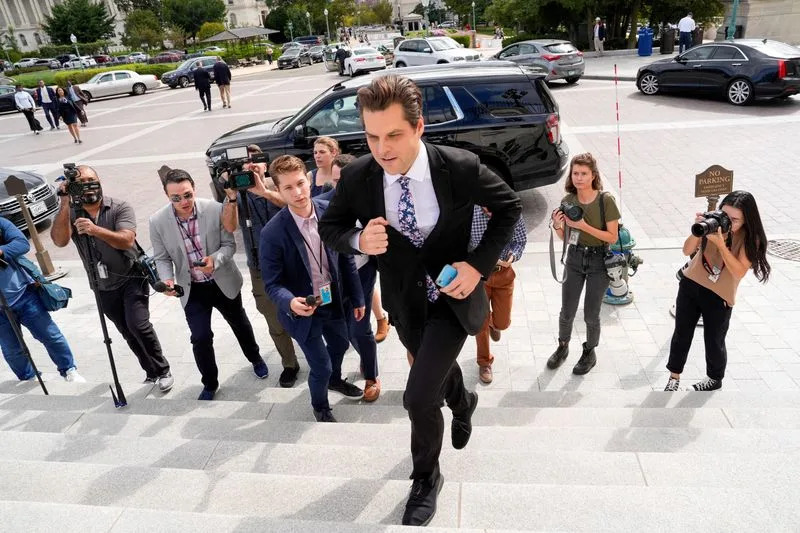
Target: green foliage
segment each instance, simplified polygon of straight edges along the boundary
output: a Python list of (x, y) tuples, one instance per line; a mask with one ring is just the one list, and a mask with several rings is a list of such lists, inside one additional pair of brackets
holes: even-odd
[[(41, 46), (35, 55), (39, 57), (55, 57), (62, 54), (75, 53), (75, 46), (71, 44), (63, 45), (45, 45)], [(98, 41), (85, 43), (79, 41), (78, 48), (81, 55), (95, 55), (99, 53), (104, 53), (113, 43), (108, 40), (102, 40)]]
[(163, 13), (164, 21), (168, 24), (175, 27), (180, 28), (190, 36), (195, 37), (205, 22), (221, 22), (225, 14), (225, 4), (223, 0), (163, 0)]
[(217, 34), (222, 32), (226, 29), (224, 24), (220, 22), (205, 22), (200, 28), (197, 34), (198, 40), (202, 41)]
[(155, 13), (148, 10), (137, 9), (130, 12), (126, 17), (125, 30), (125, 35), (122, 40), (123, 44), (132, 47), (139, 47), (144, 42), (151, 48), (159, 47), (162, 43), (163, 35), (161, 24)]
[(39, 79), (43, 79), (47, 85), (57, 85), (65, 87), (68, 79), (74, 80), (78, 83), (84, 83), (97, 73), (115, 70), (131, 70), (141, 74), (153, 74), (160, 78), (165, 72), (175, 69), (179, 65), (176, 63), (168, 64), (128, 64), (116, 66), (91, 68), (85, 70), (51, 71), (36, 73), (24, 74), (16, 77), (17, 82), (21, 84), (25, 87), (32, 88), (36, 87)]
[(127, 14), (137, 10), (147, 11), (153, 13), (158, 20), (160, 20), (162, 7), (162, 3), (161, 0), (114, 0), (119, 10)]
[(471, 46), (471, 37), (468, 35), (451, 35), (450, 38), (451, 38), (460, 44), (467, 48)]
[(114, 18), (108, 12), (104, 3), (94, 3), (87, 0), (64, 0), (64, 2), (53, 6), (50, 15), (46, 16), (42, 28), (54, 43), (61, 44), (70, 44), (70, 35), (74, 34), (79, 42), (91, 42), (110, 37), (114, 35)]
[(524, 32), (513, 36), (504, 38), (501, 46), (505, 47), (516, 42), (528, 40), (541, 39), (568, 39), (568, 35), (565, 33), (534, 34)]
[(14, 77), (22, 74), (43, 71), (50, 71), (48, 66), (39, 65), (41, 66), (36, 66), (20, 68), (10, 70), (6, 70), (2, 75), (6, 76)]
[(393, 6), (389, 1), (383, 0), (374, 5), (372, 7), (377, 23), (382, 24), (389, 24), (392, 22), (393, 14)]
[(9, 25), (5, 31), (0, 34), (0, 48), (4, 48), (9, 51), (20, 52), (19, 45), (17, 38), (15, 34), (15, 29), (13, 26)]
[(425, 13), (423, 4), (420, 1), (414, 8), (411, 12), (413, 14), (417, 14), (423, 16), (424, 16)]

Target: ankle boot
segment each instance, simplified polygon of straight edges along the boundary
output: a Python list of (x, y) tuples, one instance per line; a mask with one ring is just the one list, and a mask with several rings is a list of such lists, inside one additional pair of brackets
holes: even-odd
[(596, 364), (596, 356), (594, 347), (588, 348), (586, 343), (583, 343), (583, 350), (582, 355), (578, 362), (573, 369), (573, 374), (578, 375), (583, 375), (589, 372)]
[(559, 367), (564, 361), (567, 357), (569, 353), (569, 341), (564, 341), (560, 340), (557, 348), (547, 361), (547, 367), (551, 369), (555, 369)]

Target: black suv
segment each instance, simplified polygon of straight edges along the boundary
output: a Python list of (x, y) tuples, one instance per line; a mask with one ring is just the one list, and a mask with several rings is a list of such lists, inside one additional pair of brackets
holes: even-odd
[(197, 68), (197, 62), (201, 63), (203, 69), (210, 73), (212, 83), (214, 80), (213, 66), (218, 61), (218, 56), (205, 56), (185, 60), (177, 69), (166, 72), (161, 76), (161, 81), (172, 89), (179, 87), (184, 88), (194, 83), (194, 72)]
[[(568, 148), (560, 136), (558, 107), (541, 74), (530, 71), (508, 62), (495, 61), (467, 64), (451, 64), (404, 68), (401, 73), (414, 81), (422, 91), (424, 102), (425, 141), (467, 149), (478, 155), (482, 162), (503, 178), (517, 191), (556, 183), (565, 172), (568, 162)], [(246, 125), (227, 133), (212, 143), (205, 154), (210, 173), (215, 176), (217, 163), (223, 158), (227, 149), (256, 143), (270, 159), (286, 154), (299, 156), (310, 168), (314, 168), (313, 143), (315, 138), (323, 135), (336, 138), (344, 154), (365, 155), (369, 150), (356, 104), (356, 91), (371, 81), (370, 75), (340, 82), (324, 92), (295, 115)], [(386, 71), (372, 75), (387, 75)]]

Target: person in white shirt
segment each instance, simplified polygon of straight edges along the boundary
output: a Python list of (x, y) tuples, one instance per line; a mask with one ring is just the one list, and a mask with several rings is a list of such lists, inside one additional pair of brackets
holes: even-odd
[(693, 46), (692, 32), (696, 29), (696, 24), (693, 19), (693, 15), (690, 11), (686, 16), (679, 21), (678, 28), (680, 33), (679, 44), (679, 53), (682, 53)]
[(28, 92), (24, 91), (22, 85), (16, 85), (16, 91), (14, 97), (17, 109), (24, 114), (28, 122), (30, 128), (37, 136), (43, 128), (35, 118), (34, 113), (36, 108), (36, 104), (32, 96)]
[(595, 22), (593, 33), (594, 37), (594, 44), (595, 50), (599, 56), (602, 56), (604, 51), (604, 43), (606, 36), (606, 30), (604, 25), (602, 22), (600, 17), (596, 17)]

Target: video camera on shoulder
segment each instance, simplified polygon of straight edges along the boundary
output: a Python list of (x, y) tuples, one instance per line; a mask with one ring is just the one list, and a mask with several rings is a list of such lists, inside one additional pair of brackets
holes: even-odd
[(101, 186), (98, 181), (85, 182), (77, 181), (80, 176), (80, 172), (75, 163), (65, 163), (63, 166), (63, 177), (67, 182), (64, 195), (70, 197), (71, 206), (76, 209), (80, 209), (84, 202), (83, 197), (88, 192), (99, 190)]
[(267, 163), (268, 159), (267, 155), (263, 153), (257, 153), (249, 154), (246, 146), (227, 149), (225, 155), (217, 164), (218, 174), (227, 173), (227, 179), (221, 182), (224, 189), (233, 189), (239, 191), (248, 189), (256, 185), (256, 179), (255, 172), (243, 168), (245, 164)]

